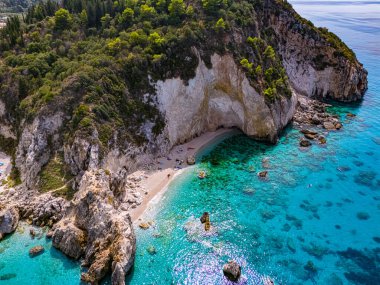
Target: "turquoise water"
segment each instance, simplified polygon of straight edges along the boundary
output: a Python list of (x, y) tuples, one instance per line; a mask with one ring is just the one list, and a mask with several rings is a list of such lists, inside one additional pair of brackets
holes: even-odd
[[(79, 284), (80, 270), (79, 262), (75, 262), (64, 256), (65, 255), (51, 246), (51, 241), (46, 239), (44, 229), (33, 227), (37, 234), (33, 240), (29, 233), (31, 227), (25, 224), (21, 224), (15, 234), (8, 236), (0, 242), (0, 284), (18, 285), (29, 284), (43, 285), (54, 284)], [(44, 253), (33, 258), (29, 257), (29, 251), (33, 246), (42, 245), (45, 249)]]
[[(129, 284), (230, 284), (224, 279), (221, 269), (224, 263), (230, 259), (238, 261), (242, 267), (242, 277), (239, 284), (262, 284), (262, 276), (269, 276), (279, 284), (380, 284), (380, 150), (380, 36), (380, 1), (315, 1), (311, 2), (297, 1), (294, 5), (295, 9), (319, 26), (326, 26), (343, 38), (354, 50), (369, 72), (369, 89), (363, 102), (356, 105), (335, 106), (331, 111), (341, 116), (345, 127), (341, 131), (328, 133), (326, 146), (314, 145), (307, 151), (297, 148), (301, 134), (290, 126), (284, 133), (278, 145), (272, 146), (257, 143), (242, 135), (227, 139), (202, 158), (202, 162), (173, 181), (153, 211), (146, 214), (146, 219), (155, 221), (155, 226), (145, 231), (136, 228), (138, 243), (135, 267), (127, 279)], [(0, 284), (79, 284), (80, 264), (73, 262), (51, 247), (51, 243), (43, 238), (32, 240), (27, 232), (14, 234), (0, 243)], [(209, 211), (213, 228), (210, 234), (205, 236), (198, 228), (198, 220), (204, 211)], [(45, 253), (33, 259), (28, 256), (29, 247), (40, 244), (45, 245)], [(198, 169), (206, 170), (209, 176), (201, 181), (196, 176)], [(257, 176), (257, 171), (268, 170), (268, 180), (260, 180)], [(346, 112), (356, 113), (357, 117), (353, 119), (345, 119)], [(3, 281), (1, 276), (13, 277), (6, 274), (17, 274), (13, 278)]]
[[(135, 268), (127, 280), (132, 284), (228, 284), (221, 271), (223, 264), (232, 258), (242, 264), (242, 277), (239, 284), (262, 284), (262, 276), (269, 276), (278, 284), (380, 284), (380, 128), (379, 123), (380, 111), (380, 1), (354, 3), (347, 1), (311, 2), (299, 1), (294, 6), (301, 14), (310, 19), (319, 26), (326, 26), (341, 36), (354, 50), (369, 72), (369, 89), (362, 104), (335, 106), (330, 111), (341, 116), (344, 126), (343, 130), (327, 134), (327, 145), (321, 146), (315, 144), (307, 151), (299, 149), (298, 144), (302, 135), (291, 127), (286, 130), (277, 146), (270, 146), (257, 143), (242, 135), (227, 139), (216, 147), (194, 168), (189, 170), (173, 182), (153, 212), (147, 214), (146, 220), (153, 220), (156, 226), (146, 231), (137, 228), (138, 247)], [(205, 235), (198, 229), (198, 220), (204, 211), (209, 211), (214, 229), (213, 234)], [(198, 169), (207, 170), (208, 178), (200, 181), (196, 176)], [(268, 170), (268, 180), (260, 180), (257, 176), (257, 171)], [(353, 119), (346, 119), (347, 111), (358, 116)]]

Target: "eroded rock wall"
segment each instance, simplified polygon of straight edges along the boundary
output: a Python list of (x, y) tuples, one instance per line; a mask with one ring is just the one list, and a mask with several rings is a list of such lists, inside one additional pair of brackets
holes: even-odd
[(171, 145), (181, 143), (206, 131), (213, 131), (220, 127), (236, 127), (256, 139), (265, 140), (273, 142), (277, 140), (279, 131), (283, 129), (293, 117), (297, 101), (295, 93), (289, 98), (283, 97), (272, 104), (267, 104), (264, 97), (259, 94), (250, 84), (244, 72), (236, 64), (232, 56), (228, 54), (223, 56), (216, 54), (211, 57), (212, 68), (208, 69), (203, 61), (200, 61), (196, 71), (196, 76), (186, 84), (179, 77), (157, 82), (156, 86), (158, 105), (161, 112), (166, 116), (166, 128)]
[(317, 33), (313, 28), (297, 19), (292, 10), (280, 9), (279, 14), (272, 13), (268, 18), (267, 24), (271, 26), (274, 30), (277, 43), (277, 48), (283, 59), (283, 63), (292, 86), (300, 94), (318, 99), (327, 98), (344, 102), (349, 102), (361, 100), (367, 88), (367, 73), (362, 64), (358, 62), (356, 58), (349, 59), (341, 54), (321, 33)]

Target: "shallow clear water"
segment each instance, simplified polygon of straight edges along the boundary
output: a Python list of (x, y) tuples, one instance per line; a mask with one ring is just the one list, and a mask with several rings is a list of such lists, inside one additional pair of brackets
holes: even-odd
[[(18, 227), (17, 232), (1, 241), (0, 246), (0, 284), (18, 285), (29, 284), (43, 285), (54, 284), (79, 284), (80, 269), (79, 262), (75, 262), (68, 258), (62, 253), (51, 245), (51, 241), (46, 239), (43, 229), (33, 227), (37, 234), (33, 240), (28, 232), (32, 228), (26, 224), (22, 224)], [(42, 245), (45, 249), (44, 253), (33, 258), (29, 257), (29, 251), (33, 246)]]
[[(202, 162), (173, 181), (153, 211), (146, 214), (146, 219), (155, 221), (155, 226), (145, 231), (136, 228), (138, 246), (135, 267), (127, 279), (129, 284), (228, 284), (221, 271), (223, 264), (230, 259), (237, 260), (242, 266), (242, 276), (240, 284), (262, 284), (262, 276), (269, 276), (279, 284), (380, 284), (380, 161), (380, 66), (380, 1), (308, 1), (296, 1), (294, 6), (301, 14), (319, 26), (326, 26), (343, 38), (354, 50), (369, 72), (369, 89), (363, 102), (357, 105), (336, 106), (330, 110), (342, 116), (344, 127), (341, 131), (328, 134), (326, 147), (314, 145), (307, 151), (299, 150), (298, 145), (301, 134), (289, 126), (277, 146), (269, 146), (255, 142), (242, 135), (226, 139), (203, 158)], [(71, 261), (52, 248), (50, 242), (44, 239), (31, 240), (28, 233), (16, 233), (0, 243), (0, 277), (10, 273), (16, 276), (0, 284), (79, 284), (80, 265)], [(204, 211), (210, 212), (213, 229), (212, 234), (205, 236), (198, 229), (198, 220)], [(33, 259), (28, 257), (29, 247), (38, 244), (44, 245), (48, 251)], [(196, 176), (198, 169), (205, 169), (209, 176), (201, 181)], [(257, 172), (266, 169), (269, 174), (267, 180), (259, 180)], [(356, 113), (357, 117), (353, 119), (345, 119), (346, 112)]]
[[(262, 284), (262, 276), (269, 276), (279, 284), (380, 284), (380, 128), (379, 124), (380, 110), (380, 1), (353, 3), (349, 1), (307, 2), (299, 1), (294, 4), (295, 9), (319, 26), (326, 26), (341, 36), (355, 51), (369, 72), (369, 89), (362, 104), (336, 106), (330, 110), (341, 116), (345, 129), (327, 135), (327, 145), (323, 147), (314, 144), (308, 151), (299, 150), (298, 145), (301, 134), (289, 126), (277, 146), (267, 146), (253, 141), (242, 135), (225, 140), (204, 157), (201, 163), (175, 180), (153, 212), (146, 214), (146, 219), (155, 221), (155, 227), (148, 230), (136, 229), (139, 243), (134, 271), (128, 278), (129, 284), (228, 284), (221, 271), (223, 264), (232, 258), (242, 265), (242, 276), (240, 284)], [(208, 236), (197, 230), (199, 218), (205, 210), (210, 212), (214, 233)], [(269, 177), (265, 182), (257, 177), (257, 171), (268, 170)], [(196, 176), (199, 169), (207, 170), (208, 178), (200, 181)], [(356, 119), (345, 119), (347, 111), (357, 115)]]

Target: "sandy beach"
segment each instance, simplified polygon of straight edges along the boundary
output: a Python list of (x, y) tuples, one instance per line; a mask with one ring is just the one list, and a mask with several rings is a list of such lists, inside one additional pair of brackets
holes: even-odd
[(157, 160), (158, 170), (148, 171), (137, 171), (130, 175), (133, 177), (143, 177), (139, 184), (140, 187), (145, 191), (142, 203), (135, 208), (130, 210), (130, 214), (133, 222), (138, 223), (142, 221), (142, 216), (145, 211), (153, 206), (152, 200), (162, 195), (171, 181), (178, 175), (182, 173), (184, 169), (188, 168), (190, 166), (186, 163), (188, 156), (193, 156), (195, 157), (206, 148), (219, 140), (239, 132), (235, 129), (220, 129), (214, 132), (208, 132), (184, 144), (175, 146), (170, 152), (167, 157), (162, 157)]

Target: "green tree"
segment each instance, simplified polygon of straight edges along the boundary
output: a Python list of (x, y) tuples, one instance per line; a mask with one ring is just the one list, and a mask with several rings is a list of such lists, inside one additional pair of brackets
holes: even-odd
[(70, 14), (68, 10), (61, 8), (55, 14), (55, 29), (58, 30), (62, 30), (67, 29), (70, 27), (72, 20), (71, 14)]
[(225, 29), (226, 27), (226, 25), (223, 19), (224, 18), (220, 18), (216, 23), (215, 26), (217, 30), (221, 30), (220, 31)]
[(168, 8), (169, 13), (172, 18), (179, 19), (185, 14), (186, 10), (186, 5), (185, 5), (183, 0), (171, 0), (169, 5)]
[(272, 60), (273, 62), (275, 59), (275, 52), (272, 46), (268, 45), (264, 52), (264, 56)]

